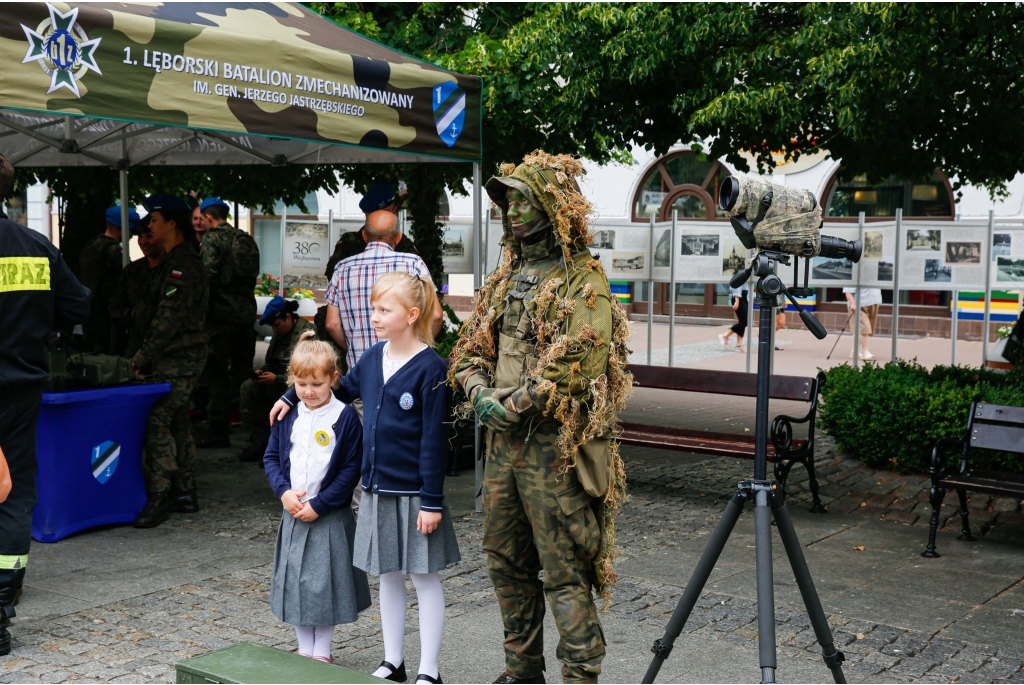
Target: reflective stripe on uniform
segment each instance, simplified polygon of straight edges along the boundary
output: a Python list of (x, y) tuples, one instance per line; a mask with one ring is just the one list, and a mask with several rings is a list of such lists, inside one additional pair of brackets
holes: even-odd
[(15, 570), (24, 568), (27, 566), (28, 554), (22, 555), (0, 555), (0, 570)]
[(50, 278), (50, 265), (48, 257), (0, 257), (0, 292), (41, 290), (45, 291), (51, 289)]

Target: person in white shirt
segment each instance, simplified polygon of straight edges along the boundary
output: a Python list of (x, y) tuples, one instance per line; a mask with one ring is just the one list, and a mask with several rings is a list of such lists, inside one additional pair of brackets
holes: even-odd
[[(877, 323), (879, 307), (882, 302), (882, 294), (879, 288), (860, 288), (860, 325), (859, 358), (864, 361), (869, 361), (876, 358), (868, 349), (868, 338), (873, 336)], [(848, 304), (849, 311), (853, 312), (857, 307), (855, 296), (857, 289), (852, 287), (842, 288)], [(849, 354), (852, 359), (856, 349)]]

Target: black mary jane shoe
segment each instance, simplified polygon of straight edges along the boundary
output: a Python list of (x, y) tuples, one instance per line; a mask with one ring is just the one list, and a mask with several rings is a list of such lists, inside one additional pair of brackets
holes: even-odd
[(426, 674), (421, 673), (417, 674), (415, 682), (425, 682), (435, 684), (443, 684), (443, 680), (441, 678), (439, 672), (436, 679)]
[(405, 683), (407, 679), (407, 675), (404, 661), (397, 667), (385, 660), (381, 662), (380, 666), (377, 668), (384, 667), (391, 669), (391, 674), (383, 678), (386, 680), (399, 683)]

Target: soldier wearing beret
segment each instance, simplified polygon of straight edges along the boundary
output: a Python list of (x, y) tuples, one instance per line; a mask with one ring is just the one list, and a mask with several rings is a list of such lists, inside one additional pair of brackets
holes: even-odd
[[(109, 302), (121, 275), (123, 259), (122, 244), (121, 207), (115, 206), (105, 211), (106, 228), (104, 233), (95, 237), (83, 247), (79, 260), (79, 268), (83, 284), (93, 292), (89, 318), (83, 325), (86, 351), (101, 353), (111, 352), (111, 320), (109, 312)], [(140, 218), (135, 209), (129, 209), (129, 227), (134, 227)]]
[(244, 382), (241, 387), (240, 398), (240, 408), (243, 424), (250, 433), (250, 445), (239, 454), (239, 460), (245, 462), (262, 461), (271, 432), (267, 417), (274, 404), (288, 389), (287, 377), (291, 354), (303, 333), (314, 328), (312, 324), (296, 314), (299, 302), (278, 296), (268, 303), (260, 320), (260, 325), (270, 325), (274, 332), (266, 356), (264, 365), (254, 372), (254, 377)]
[(141, 346), (142, 342), (141, 333), (135, 325), (134, 312), (152, 272), (157, 268), (165, 253), (162, 246), (155, 242), (147, 221), (141, 221), (132, 228), (132, 233), (136, 235), (143, 257), (128, 264), (123, 270), (117, 285), (110, 299), (109, 310), (112, 323), (111, 353), (120, 355), (130, 359)]
[(135, 527), (146, 528), (159, 526), (172, 511), (198, 512), (194, 467), (196, 451), (187, 414), (189, 397), (206, 360), (208, 335), (205, 330), (209, 289), (206, 273), (196, 249), (189, 207), (183, 200), (171, 195), (155, 195), (145, 199), (144, 206), (149, 212), (147, 221), (154, 240), (167, 254), (147, 281), (135, 310), (135, 324), (142, 336), (141, 346), (131, 359), (139, 377), (149, 377), (171, 384), (171, 392), (158, 400), (151, 411), (146, 427), (143, 469), (148, 499), (147, 505), (134, 522)]
[[(404, 199), (404, 194), (396, 194), (392, 186), (388, 184), (378, 184), (369, 188), (359, 204), (360, 210), (367, 216), (375, 211), (384, 210), (397, 214), (401, 203)], [(328, 263), (325, 274), (328, 279), (332, 278), (336, 265), (344, 259), (362, 253), (370, 241), (365, 224), (359, 231), (347, 232), (342, 234)], [(414, 254), (418, 254), (415, 245), (411, 239), (399, 232), (392, 247), (395, 252)]]
[(218, 198), (207, 198), (199, 206), (207, 231), (202, 243), (200, 254), (210, 285), (209, 315), (207, 319), (210, 344), (209, 373), (209, 402), (207, 414), (208, 433), (196, 443), (200, 447), (230, 447), (229, 428), (230, 410), (238, 404), (241, 384), (250, 374), (255, 354), (256, 331), (254, 327), (257, 309), (254, 290), (260, 270), (259, 251), (253, 237), (227, 223), (228, 205)]

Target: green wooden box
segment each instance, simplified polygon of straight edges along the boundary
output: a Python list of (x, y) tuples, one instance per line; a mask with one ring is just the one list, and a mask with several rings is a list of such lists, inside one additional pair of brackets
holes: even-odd
[(390, 682), (365, 673), (319, 661), (290, 652), (248, 642), (244, 642), (180, 661), (176, 665), (176, 683), (266, 683), (279, 684), (302, 683), (386, 683)]

